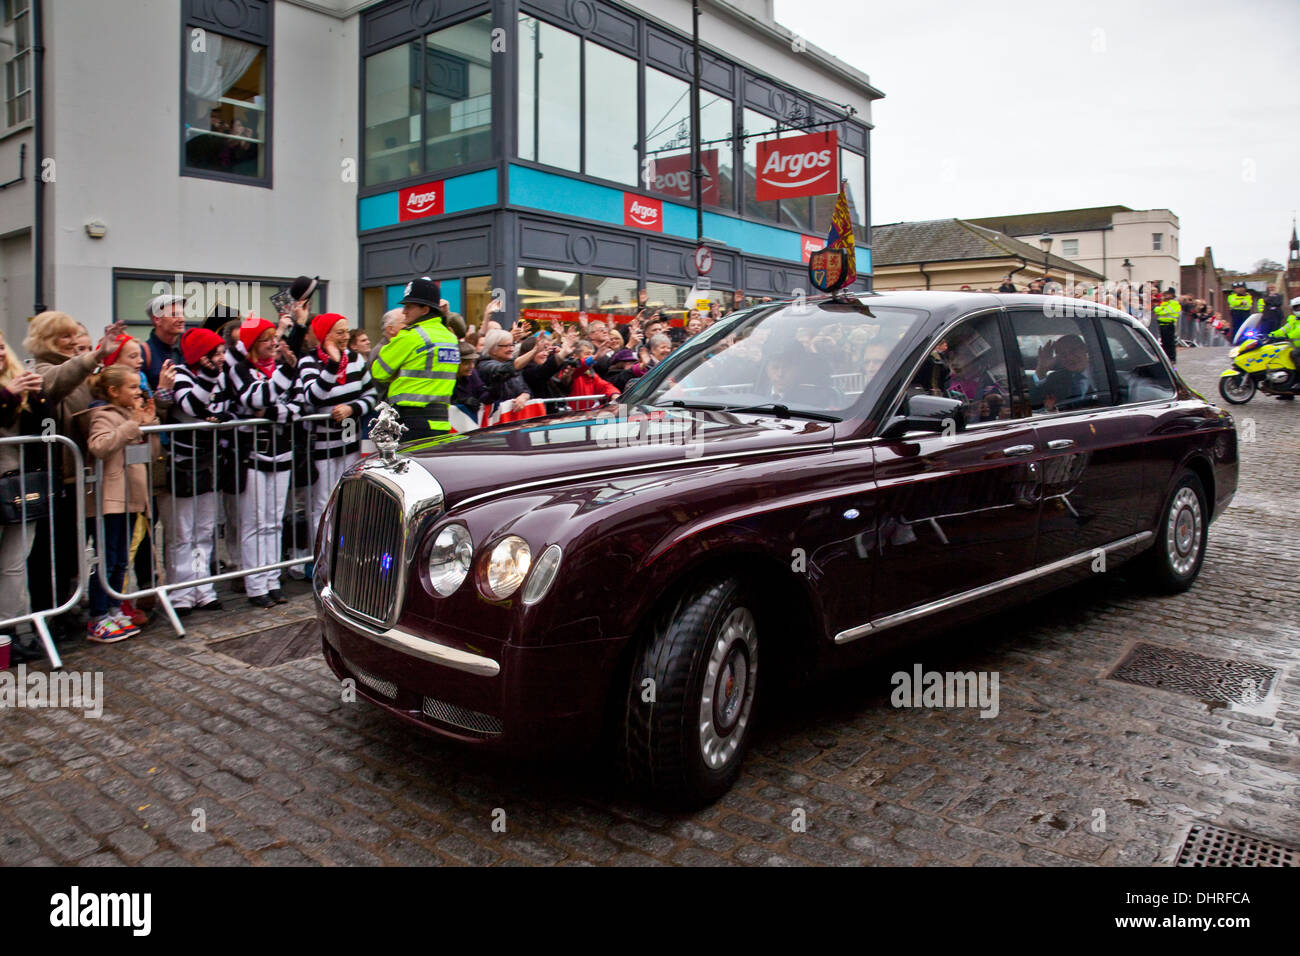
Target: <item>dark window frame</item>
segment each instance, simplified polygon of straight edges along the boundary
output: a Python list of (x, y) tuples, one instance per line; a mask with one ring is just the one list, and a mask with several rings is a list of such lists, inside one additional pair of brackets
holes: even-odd
[[(273, 188), (274, 56), (274, 40), (275, 2), (266, 4), (265, 33), (258, 38), (216, 28), (210, 21), (198, 19), (195, 9), (196, 0), (183, 0), (181, 23), (180, 69), (179, 97), (180, 101), (179, 146), (178, 166), (180, 175), (184, 177), (239, 184), (269, 189)], [(190, 51), (191, 33), (195, 29), (263, 47), (266, 59), (265, 66), (266, 78), (264, 134), (263, 146), (265, 159), (264, 174), (259, 177), (192, 168), (186, 164), (186, 142), (184, 119), (186, 112), (187, 90), (186, 86), (187, 60)]]
[[(207, 282), (256, 282), (278, 288), (288, 288), (296, 277), (256, 275), (235, 275), (227, 273), (191, 272), (176, 269), (171, 271), (114, 267), (110, 274), (110, 301), (112, 305), (113, 321), (121, 320), (127, 324), (129, 332), (136, 327), (149, 329), (153, 326), (144, 317), (117, 316), (116, 289), (118, 280), (137, 280), (159, 282), (171, 282), (180, 274), (186, 281)], [(319, 296), (320, 312), (328, 312), (328, 301), (329, 281), (321, 278), (314, 296)], [(187, 328), (199, 327), (200, 322)]]
[[(498, 156), (429, 171), (427, 158), (428, 148), (426, 126), (428, 89), (424, 76), (424, 69), (428, 61), (427, 37), (485, 16), (493, 18), (495, 10), (478, 8), (421, 29), (403, 34), (401, 39), (377, 49), (362, 52), (359, 61), (358, 169), (357, 174), (358, 198), (366, 198), (433, 181), (440, 181), (469, 173), (498, 167)], [(365, 148), (366, 120), (366, 62), (368, 58), (417, 42), (423, 51), (419, 61), (420, 112), (421, 138), (420, 161), (422, 171), (418, 174), (366, 185), (368, 159)], [(497, 79), (500, 69), (496, 62), (501, 58), (493, 56), (491, 90), (494, 127), (498, 100)], [(497, 134), (493, 131), (492, 153), (497, 153)], [(492, 19), (492, 29), (499, 25)], [(513, 37), (506, 40), (513, 46)]]

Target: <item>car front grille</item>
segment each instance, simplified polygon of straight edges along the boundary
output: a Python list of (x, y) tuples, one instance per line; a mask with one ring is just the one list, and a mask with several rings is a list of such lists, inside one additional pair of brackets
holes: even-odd
[(357, 666), (351, 661), (344, 658), (343, 662), (345, 666), (356, 678), (359, 682), (380, 695), (395, 700), (398, 690), (397, 684), (392, 681), (374, 675)]
[(331, 586), (341, 604), (350, 612), (374, 623), (387, 626), (395, 609), (404, 570), (403, 550), (404, 526), (402, 506), (394, 496), (373, 481), (362, 478), (346, 481), (339, 487), (332, 524), (335, 530), (334, 554), (331, 563)]
[(425, 715), (439, 722), (482, 736), (496, 736), (502, 734), (503, 726), (499, 718), (464, 708), (426, 696), (423, 700), (423, 711)]

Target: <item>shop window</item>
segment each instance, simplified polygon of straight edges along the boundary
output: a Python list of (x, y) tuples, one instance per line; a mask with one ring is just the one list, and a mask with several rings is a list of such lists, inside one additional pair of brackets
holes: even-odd
[[(244, 315), (250, 311), (273, 320), (277, 313), (270, 296), (291, 286), (292, 278), (279, 278), (175, 274), (155, 273), (114, 277), (114, 318), (127, 324), (129, 333), (138, 337), (147, 337), (152, 324), (146, 315), (146, 308), (152, 298), (161, 294), (174, 294), (187, 296), (186, 316), (188, 325), (199, 326), (220, 307), (233, 314)], [(326, 283), (322, 282), (308, 306), (314, 314), (325, 310)]]
[(465, 279), (465, 309), (464, 314), (467, 323), (481, 327), (484, 314), (486, 307), (492, 298), (492, 288), (490, 276), (480, 276)]
[(517, 270), (516, 289), (520, 311), (534, 309), (576, 311), (580, 310), (581, 297), (579, 276), (573, 273), (520, 266)]
[(518, 154), (522, 158), (575, 171), (580, 169), (580, 39), (575, 35), (534, 18), (520, 15), (518, 34)]
[(682, 319), (686, 312), (689, 287), (657, 282), (648, 282), (646, 286), (647, 292), (647, 306), (653, 310), (657, 309), (662, 311), (666, 317), (672, 320)]
[[(776, 128), (777, 120), (749, 109), (743, 111), (743, 126), (746, 134), (752, 137), (745, 140), (743, 154), (744, 200), (744, 213), (749, 216), (774, 222), (780, 222), (780, 202), (775, 200), (760, 202), (756, 199), (757, 177), (757, 145), (761, 138), (755, 135)], [(761, 137), (767, 139), (777, 137)]]
[(431, 173), (471, 163), (489, 161), (492, 155), (491, 40), (492, 21), (489, 14), (436, 32), (426, 37), (423, 69), (425, 157), (424, 172)]
[(367, 57), (365, 67), (365, 185), (373, 185), (417, 175), (421, 173), (421, 100), (419, 88), (412, 80), (418, 70), (420, 44), (410, 43)]
[(255, 180), (269, 185), (268, 151), (269, 123), (268, 49), (262, 46), (205, 30), (201, 43), (192, 42), (190, 31), (183, 33), (185, 60), (183, 135), (184, 139), (183, 172), (210, 177)]
[(585, 69), (585, 171), (587, 175), (632, 185), (637, 183), (637, 62), (586, 40), (584, 44)]
[(701, 162), (708, 175), (701, 181), (704, 205), (733, 209), (735, 204), (734, 188), (734, 106), (731, 100), (706, 90), (701, 90), (700, 124), (701, 128)]
[(583, 275), (583, 309), (589, 313), (597, 312), (606, 314), (614, 318), (634, 316), (638, 310), (638, 283), (635, 279), (592, 275)]
[(680, 203), (694, 202), (691, 179), (691, 86), (687, 82), (652, 68), (645, 70), (645, 126), (644, 145), (648, 171), (646, 189)]
[[(841, 178), (845, 181), (850, 220), (853, 225), (856, 239), (861, 243), (865, 238), (864, 222), (866, 186), (866, 160), (864, 156), (841, 148), (839, 157)], [(824, 236), (829, 232), (832, 213), (838, 197), (838, 184), (836, 192), (813, 197), (814, 218), (812, 231), (813, 235)]]

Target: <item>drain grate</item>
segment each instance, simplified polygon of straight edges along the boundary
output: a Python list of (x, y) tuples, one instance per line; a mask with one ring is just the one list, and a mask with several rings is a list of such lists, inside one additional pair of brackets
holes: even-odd
[(1300, 866), (1300, 851), (1254, 837), (1207, 825), (1193, 825), (1179, 855), (1176, 866), (1181, 867), (1287, 867)]
[(1198, 699), (1247, 704), (1258, 703), (1265, 698), (1277, 680), (1280, 672), (1276, 669), (1255, 663), (1207, 657), (1190, 652), (1139, 642), (1109, 676), (1114, 680), (1181, 693)]

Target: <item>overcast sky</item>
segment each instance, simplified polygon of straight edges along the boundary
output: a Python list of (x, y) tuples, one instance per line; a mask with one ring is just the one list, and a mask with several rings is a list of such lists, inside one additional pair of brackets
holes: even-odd
[(999, 2), (995, 0), (890, 0), (775, 0), (776, 21), (865, 72), (886, 97), (874, 105), (871, 169), (874, 223), (1023, 213), (1119, 204), (1136, 209), (1169, 208), (1180, 218), (1180, 260), (1187, 265), (1211, 245), (1216, 266), (1245, 270), (1262, 257), (1285, 261), (1293, 214), (1300, 206), (1300, 2), (1296, 0), (1099, 0), (1095, 2)]

